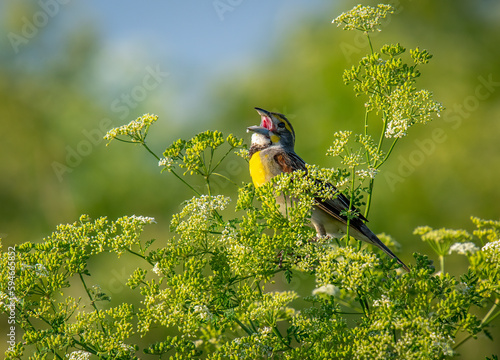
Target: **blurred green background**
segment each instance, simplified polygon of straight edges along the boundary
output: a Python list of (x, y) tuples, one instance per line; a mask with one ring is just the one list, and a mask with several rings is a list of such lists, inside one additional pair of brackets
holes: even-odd
[[(344, 31), (330, 23), (333, 18), (356, 5), (358, 1), (202, 1), (136, 2), (130, 1), (6, 0), (0, 4), (0, 201), (0, 233), (4, 247), (27, 241), (39, 241), (53, 231), (58, 223), (74, 222), (82, 213), (113, 218), (134, 214), (156, 217), (158, 224), (149, 228), (146, 237), (166, 238), (171, 215), (179, 209), (180, 202), (192, 196), (175, 178), (159, 171), (156, 160), (141, 148), (115, 142), (106, 147), (102, 137), (107, 129), (127, 123), (146, 112), (158, 114), (160, 119), (150, 132), (149, 144), (158, 155), (176, 138), (187, 137), (211, 128), (249, 139), (244, 129), (261, 121), (252, 108), (256, 106), (287, 114), (297, 133), (296, 151), (308, 162), (323, 166), (336, 166), (334, 160), (324, 156), (336, 130), (362, 131), (363, 99), (354, 97), (351, 88), (342, 84), (342, 72), (370, 50), (357, 33)], [(429, 247), (411, 233), (419, 225), (473, 230), (469, 216), (498, 220), (500, 211), (500, 2), (493, 0), (427, 0), (423, 1), (391, 1), (399, 10), (372, 39), (376, 48), (386, 43), (399, 42), (407, 48), (427, 48), (435, 57), (421, 69), (423, 73), (417, 85), (430, 90), (447, 108), (442, 117), (425, 126), (414, 126), (377, 177), (369, 224), (374, 232), (387, 232), (402, 244), (401, 259), (410, 264), (414, 250), (432, 255)], [(483, 338), (460, 348), (470, 358), (482, 358), (499, 349), (500, 330), (492, 329), (497, 342)], [(110, 279), (102, 286), (112, 293), (122, 292), (118, 282), (128, 278), (128, 268), (113, 269), (108, 263)], [(237, 159), (224, 170), (238, 183), (250, 181), (245, 162)], [(466, 264), (465, 258), (450, 257), (447, 268), (453, 273)], [(225, 194), (234, 195), (235, 187), (221, 182), (218, 189)]]

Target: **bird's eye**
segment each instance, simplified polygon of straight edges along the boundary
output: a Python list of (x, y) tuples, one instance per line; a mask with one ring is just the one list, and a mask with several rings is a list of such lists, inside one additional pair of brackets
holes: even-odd
[(281, 122), (278, 124), (278, 127), (283, 128), (286, 126), (285, 123)]

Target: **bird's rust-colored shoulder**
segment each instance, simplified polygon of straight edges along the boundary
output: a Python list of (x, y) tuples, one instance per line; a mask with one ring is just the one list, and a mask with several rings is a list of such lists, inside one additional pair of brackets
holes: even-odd
[(300, 170), (307, 171), (304, 160), (303, 160), (297, 155), (293, 152), (281, 151), (274, 155), (274, 160), (278, 163), (284, 173), (285, 172), (290, 173), (296, 170)]
[(290, 173), (294, 170), (291, 164), (291, 163), (284, 152), (280, 152), (274, 156), (275, 161), (278, 163), (281, 168), (283, 172)]

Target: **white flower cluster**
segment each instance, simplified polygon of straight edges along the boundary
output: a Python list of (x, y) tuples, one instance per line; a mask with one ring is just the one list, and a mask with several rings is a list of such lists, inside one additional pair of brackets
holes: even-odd
[(66, 356), (68, 359), (69, 360), (89, 360), (91, 355), (91, 353), (81, 350), (76, 350), (78, 351), (74, 351), (71, 353), (66, 355)]
[(328, 285), (324, 285), (318, 288), (316, 288), (312, 291), (312, 295), (324, 294), (332, 296), (335, 296), (339, 294), (340, 293), (340, 289), (336, 286), (331, 284), (326, 284)]
[(474, 290), (475, 292), (475, 287), (470, 285), (468, 285), (462, 282), (460, 282), (457, 286), (457, 291), (458, 289), (459, 293), (465, 296), (467, 296), (473, 292)]
[(201, 231), (206, 231), (214, 215), (214, 211), (220, 210), (224, 210), (230, 202), (230, 198), (219, 195), (215, 196), (203, 195), (199, 197), (194, 197), (190, 200), (187, 203), (180, 213), (175, 215), (172, 220), (172, 224), (178, 233), (185, 233), (186, 236), (191, 237), (192, 233), (198, 233)]
[(361, 179), (370, 178), (370, 179), (374, 179), (379, 170), (372, 168), (370, 168), (366, 170), (364, 169), (356, 170), (356, 176)]
[(469, 255), (473, 254), (479, 250), (479, 248), (472, 242), (464, 242), (462, 243), (458, 242), (460, 243), (455, 243), (451, 246), (449, 250), (449, 254), (456, 253), (462, 255)]
[(443, 355), (448, 356), (453, 356), (454, 354), (453, 350), (450, 343), (454, 342), (451, 336), (438, 333), (434, 332), (430, 332), (429, 336), (433, 346), (436, 349), (438, 349), (443, 352)]
[(214, 316), (213, 315), (210, 311), (206, 305), (195, 305), (193, 308), (195, 314), (197, 314), (201, 320), (208, 320), (212, 318)]
[(350, 181), (350, 178), (348, 177), (346, 177), (341, 180), (337, 182), (336, 182), (335, 186), (338, 188), (341, 188), (342, 187)]
[(202, 346), (204, 342), (202, 339), (198, 339), (198, 340), (193, 341), (193, 345), (194, 344), (196, 348), (198, 348)]
[(155, 264), (151, 271), (155, 273), (156, 275), (160, 276), (162, 275), (160, 267), (159, 268), (159, 263), (155, 263)]
[(395, 138), (399, 138), (403, 137), (407, 135), (407, 131), (410, 126), (410, 119), (403, 117), (402, 114), (392, 114), (395, 116), (389, 122), (385, 133), (385, 137), (388, 138), (394, 137)]
[(260, 328), (258, 329), (260, 334), (265, 335), (270, 334), (272, 332), (272, 328), (268, 326), (264, 326), (266, 327)]
[(380, 307), (389, 308), (392, 303), (392, 302), (386, 295), (382, 295), (380, 299), (378, 299), (374, 300), (373, 305), (375, 307)]
[(37, 277), (47, 277), (49, 274), (48, 270), (46, 268), (43, 264), (39, 264), (39, 263), (34, 265), (22, 264), (22, 266), (21, 266), (23, 271), (29, 270), (34, 271)]
[[(121, 349), (129, 355), (132, 355), (135, 351), (134, 347), (131, 345), (123, 343), (121, 343), (120, 346)], [(131, 356), (129, 357), (132, 358)]]
[(489, 262), (499, 264), (500, 262), (500, 240), (495, 241), (487, 243), (481, 250), (486, 254), (485, 260)]
[(442, 105), (432, 99), (432, 93), (427, 90), (422, 90), (414, 92), (404, 87), (395, 89), (390, 96), (390, 106), (388, 110), (388, 122), (385, 137), (390, 138), (400, 138), (407, 135), (407, 130), (413, 125), (417, 123), (424, 124), (430, 121), (432, 113), (436, 113), (438, 116), (443, 109)]
[(190, 200), (188, 204), (184, 209), (189, 213), (193, 212), (204, 213), (208, 213), (214, 210), (224, 210), (229, 203), (231, 199), (222, 195), (212, 196), (206, 195), (202, 195), (199, 197), (194, 197)]
[(4, 309), (4, 305), (8, 302), (9, 296), (5, 293), (1, 291), (0, 292), (0, 310), (5, 311)]
[(167, 157), (159, 160), (158, 165), (158, 166), (162, 167), (166, 167), (168, 170), (173, 168), (174, 164), (174, 162), (172, 158)]
[(143, 225), (148, 224), (156, 224), (156, 222), (154, 218), (152, 217), (140, 216), (132, 215), (130, 218), (135, 220), (139, 222)]

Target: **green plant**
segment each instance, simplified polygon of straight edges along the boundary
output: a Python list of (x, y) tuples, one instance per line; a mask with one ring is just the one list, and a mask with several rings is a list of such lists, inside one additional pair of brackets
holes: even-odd
[[(367, 96), (364, 134), (355, 135), (346, 131), (337, 133), (328, 155), (341, 157), (344, 169), (308, 168), (308, 177), (302, 172), (284, 174), (258, 189), (247, 183), (239, 188), (237, 201), (214, 191), (212, 182), (224, 160), (235, 153), (245, 158), (246, 150), (241, 139), (209, 130), (188, 140), (178, 140), (165, 150), (162, 158), (154, 153), (146, 143), (148, 131), (158, 117), (148, 114), (108, 133), (105, 138), (139, 144), (155, 157), (162, 169), (183, 182), (195, 194), (171, 220), (171, 236), (158, 243), (141, 237), (144, 227), (154, 224), (154, 219), (140, 216), (125, 216), (113, 221), (106, 218), (92, 219), (84, 215), (76, 223), (58, 226), (54, 233), (37, 244), (28, 242), (2, 252), (0, 280), (1, 310), (8, 315), (14, 312), (15, 326), (23, 330), (22, 341), (15, 342), (6, 354), (7, 359), (36, 359), (53, 358), (88, 359), (93, 356), (105, 359), (165, 358), (180, 359), (300, 359), (441, 359), (456, 356), (459, 345), (482, 332), (488, 335), (488, 326), (499, 316), (500, 252), (500, 222), (472, 218), (477, 228), (472, 235), (464, 231), (436, 230), (423, 226), (415, 231), (439, 254), (441, 270), (438, 274), (427, 256), (415, 253), (411, 273), (401, 273), (374, 248), (365, 249), (355, 245), (348, 235), (341, 239), (318, 237), (308, 225), (314, 198), (336, 196), (330, 189), (318, 188), (315, 177), (335, 183), (349, 195), (355, 206), (363, 205), (365, 193), (367, 216), (377, 170), (389, 157), (397, 142), (413, 124), (426, 122), (442, 109), (427, 90), (416, 90), (413, 86), (418, 76), (417, 66), (428, 61), (431, 55), (418, 49), (410, 52), (414, 65), (405, 65), (401, 57), (405, 50), (399, 45), (385, 45), (379, 54), (373, 51), (345, 74), (346, 83), (354, 84), (356, 94)], [(135, 257), (138, 265), (125, 283), (140, 301), (115, 301), (99, 285), (99, 278), (92, 277), (91, 261), (106, 253), (114, 257)], [(380, 4), (377, 8), (358, 6), (334, 20), (348, 29), (356, 29), (370, 34), (393, 9)], [(455, 252), (468, 256), (469, 266), (459, 280), (444, 271), (445, 258)], [(273, 284), (281, 274), (286, 283), (305, 277), (315, 281), (314, 291), (279, 289)], [(277, 194), (294, 198), (284, 217), (275, 200)], [(372, 117), (380, 117), (382, 125), (377, 142), (370, 135)], [(475, 314), (475, 309), (486, 306), (490, 309), (481, 320)], [(192, 184), (197, 178), (205, 184), (206, 194)], [(396, 244), (388, 235), (380, 236), (393, 249)], [(138, 338), (152, 336), (157, 340), (145, 343)], [(79, 288), (83, 296), (74, 296), (70, 290)]]

